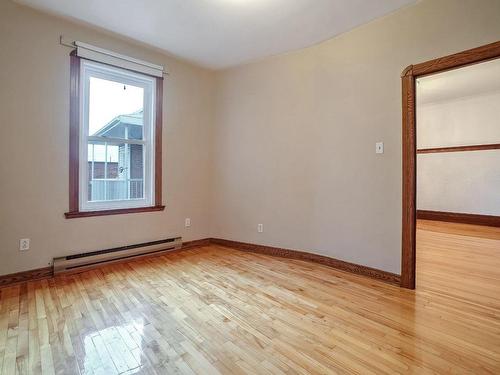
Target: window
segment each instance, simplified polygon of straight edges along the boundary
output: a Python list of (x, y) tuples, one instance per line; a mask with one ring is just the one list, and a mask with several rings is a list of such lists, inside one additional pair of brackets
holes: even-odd
[(82, 110), (80, 132), (80, 207), (81, 211), (152, 206), (152, 189), (154, 183), (152, 154), (154, 150), (153, 137), (153, 98), (155, 79), (123, 70), (84, 60), (81, 65), (81, 88)]
[(162, 79), (117, 67), (88, 60), (72, 55), (71, 75), (71, 97), (70, 164), (70, 212), (66, 213), (67, 218), (157, 210), (161, 210), (161, 177), (161, 110)]

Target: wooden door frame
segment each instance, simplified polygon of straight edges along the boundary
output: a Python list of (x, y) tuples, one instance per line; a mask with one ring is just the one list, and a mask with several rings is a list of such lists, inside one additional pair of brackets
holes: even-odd
[(423, 76), (458, 68), (495, 59), (500, 57), (500, 41), (479, 47), (407, 67), (402, 73), (401, 77), (402, 81), (402, 179), (402, 253), (401, 276), (401, 286), (410, 289), (415, 289), (416, 267), (416, 92), (415, 87), (416, 79)]

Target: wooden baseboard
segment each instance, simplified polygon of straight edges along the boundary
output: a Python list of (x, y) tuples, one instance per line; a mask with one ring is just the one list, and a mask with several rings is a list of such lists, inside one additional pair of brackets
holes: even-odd
[(500, 216), (485, 215), (471, 214), (461, 213), (447, 212), (437, 211), (421, 210), (417, 210), (417, 219), (451, 222), (485, 226), (500, 227)]
[[(23, 282), (32, 281), (53, 277), (53, 267), (44, 267), (44, 268), (29, 270), (11, 274), (5, 275), (0, 275), (0, 287), (8, 286)], [(176, 252), (198, 247), (208, 246), (210, 243), (210, 238), (196, 240), (184, 242), (183, 243), (181, 248), (172, 252)], [(165, 255), (165, 253), (160, 254), (156, 254), (146, 254), (142, 257), (151, 257), (161, 255)], [(129, 261), (135, 259), (139, 259), (139, 257), (131, 259), (125, 259), (124, 262)]]
[(368, 277), (396, 285), (400, 286), (400, 275), (344, 261), (316, 254), (295, 250), (253, 244), (241, 242), (222, 239), (212, 238), (211, 243), (240, 250), (287, 258), (314, 262), (344, 271)]
[(5, 275), (0, 276), (0, 287), (8, 286), (14, 284), (22, 282), (29, 281), (38, 280), (48, 278), (53, 276), (53, 271), (52, 267), (46, 267), (42, 268), (36, 269)]
[[(214, 244), (241, 250), (269, 255), (314, 262), (344, 271), (369, 277), (396, 285), (400, 285), (400, 276), (396, 274), (352, 263), (347, 262), (324, 256), (300, 251), (273, 247), (221, 239), (213, 238), (202, 239), (184, 242), (182, 248), (173, 252), (177, 252), (198, 247), (208, 246), (213, 243)], [(32, 281), (52, 277), (53, 273), (52, 266), (38, 269), (25, 271), (7, 275), (0, 276), (0, 287), (7, 286), (21, 282)], [(143, 257), (154, 256), (158, 256), (158, 254), (147, 254)]]
[(191, 241), (183, 242), (182, 249), (187, 249), (199, 247), (209, 246), (210, 244), (210, 239), (208, 238), (204, 238), (206, 239), (195, 240)]

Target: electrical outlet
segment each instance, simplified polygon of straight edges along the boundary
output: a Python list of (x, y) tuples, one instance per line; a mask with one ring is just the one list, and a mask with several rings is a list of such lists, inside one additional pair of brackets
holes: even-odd
[(30, 246), (30, 239), (28, 238), (24, 239), (20, 239), (19, 246), (19, 250), (21, 251), (25, 251), (29, 250)]
[(263, 224), (258, 224), (257, 229), (259, 233), (261, 233), (265, 230), (263, 228)]
[(191, 220), (190, 218), (186, 218), (185, 221), (185, 227), (188, 228), (191, 226)]

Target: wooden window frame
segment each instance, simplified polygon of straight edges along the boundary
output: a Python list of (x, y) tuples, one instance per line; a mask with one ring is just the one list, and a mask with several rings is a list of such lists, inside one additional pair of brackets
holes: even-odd
[(154, 205), (145, 207), (122, 208), (90, 211), (81, 211), (79, 202), (80, 178), (79, 168), (80, 160), (79, 146), (80, 142), (80, 80), (81, 58), (76, 55), (76, 51), (72, 51), (70, 55), (70, 117), (69, 144), (69, 211), (64, 214), (67, 219), (87, 217), (159, 211), (163, 211), (165, 207), (162, 203), (162, 133), (163, 113), (162, 109), (163, 97), (163, 77), (153, 77), (156, 79), (155, 106), (154, 135), (154, 184), (153, 197)]
[(415, 289), (416, 273), (416, 218), (417, 214), (416, 203), (416, 157), (417, 153), (416, 142), (416, 96), (415, 83), (417, 78), (428, 75), (455, 69), (462, 67), (500, 58), (500, 41), (483, 46), (414, 65), (411, 65), (404, 69), (401, 76), (402, 82), (402, 173), (402, 252), (401, 275), (401, 286), (410, 289)]

